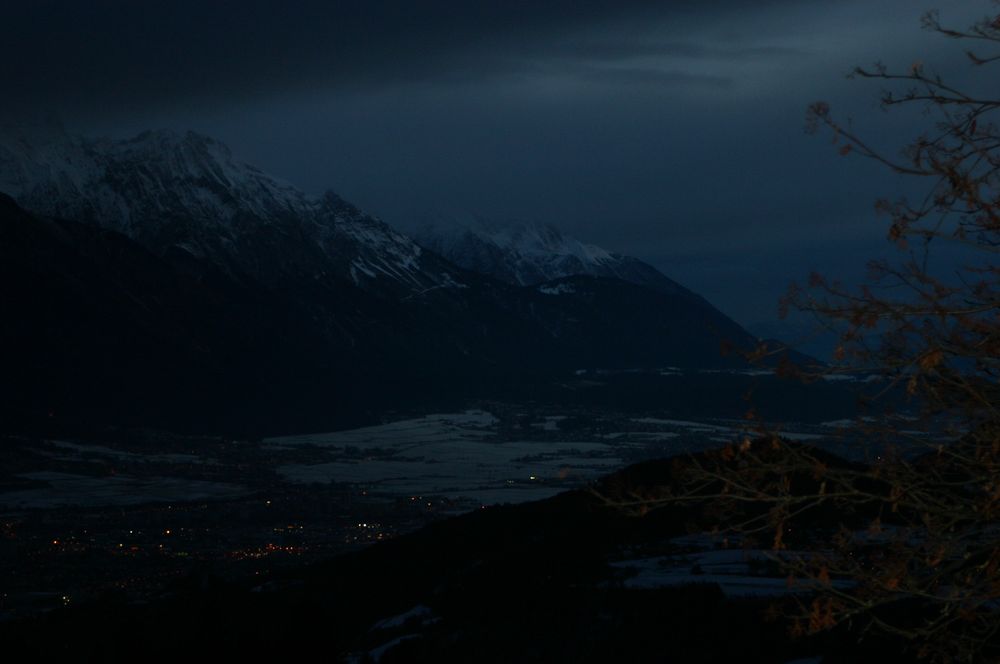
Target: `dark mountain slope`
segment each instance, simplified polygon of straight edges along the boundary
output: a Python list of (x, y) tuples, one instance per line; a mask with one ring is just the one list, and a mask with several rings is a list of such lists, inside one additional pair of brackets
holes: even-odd
[(117, 233), (71, 222), (44, 220), (24, 213), (8, 197), (0, 197), (0, 305), (3, 311), (0, 343), (4, 349), (3, 407), (8, 423), (19, 419), (86, 420), (154, 424), (226, 420), (229, 409), (267, 393), (268, 382), (277, 378), (285, 366), (298, 365), (309, 355), (330, 364), (328, 370), (336, 370), (337, 361), (325, 339), (313, 333), (308, 321), (282, 298), (262, 290), (251, 291), (205, 265), (193, 265), (195, 274), (185, 273)]
[(514, 393), (565, 378), (578, 369), (738, 368), (746, 365), (738, 356), (720, 356), (722, 342), (746, 349), (757, 340), (701, 298), (639, 262), (552, 236), (528, 253), (547, 267), (538, 274), (563, 274), (573, 265), (591, 266), (580, 273), (526, 285), (463, 269), (331, 193), (313, 198), (236, 160), (222, 144), (194, 133), (147, 132), (125, 141), (78, 139), (58, 132), (43, 137), (24, 135), (0, 137), (0, 182), (13, 196), (0, 204), (3, 326), (6, 371), (0, 381), (8, 423), (124, 424), (235, 432), (304, 431), (360, 422), (389, 407), (438, 405), (451, 398)]

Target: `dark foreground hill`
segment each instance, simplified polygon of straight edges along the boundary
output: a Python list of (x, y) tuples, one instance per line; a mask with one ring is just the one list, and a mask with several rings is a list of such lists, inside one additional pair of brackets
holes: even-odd
[(114, 598), (0, 625), (5, 652), (21, 654), (33, 661), (43, 658), (82, 661), (185, 661), (203, 657), (228, 661), (288, 661), (297, 657), (329, 661), (582, 662), (787, 662), (802, 658), (826, 662), (909, 661), (900, 644), (865, 632), (863, 626), (799, 638), (790, 637), (787, 623), (773, 616), (794, 601), (787, 595), (744, 597), (728, 595), (713, 581), (636, 589), (612, 563), (621, 558), (640, 558), (668, 550), (675, 537), (711, 528), (709, 513), (698, 508), (672, 506), (636, 518), (606, 504), (602, 497), (673, 482), (680, 462), (667, 460), (639, 464), (612, 477), (592, 491), (573, 491), (538, 503), (490, 508), (437, 523), (411, 534), (305, 569), (237, 582), (222, 582), (206, 567), (152, 602), (128, 605)]

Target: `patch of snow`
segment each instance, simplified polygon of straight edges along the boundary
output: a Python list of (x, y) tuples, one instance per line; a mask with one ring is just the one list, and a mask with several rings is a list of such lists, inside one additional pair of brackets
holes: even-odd
[(377, 622), (372, 628), (372, 630), (383, 630), (401, 627), (410, 622), (414, 622), (419, 621), (420, 625), (436, 622), (440, 620), (432, 609), (422, 604), (418, 604), (407, 611), (392, 617)]
[(571, 284), (565, 283), (560, 283), (555, 285), (543, 285), (538, 288), (538, 292), (547, 295), (553, 295), (570, 294), (575, 293), (575, 289)]
[(371, 661), (376, 663), (380, 662), (387, 652), (404, 642), (421, 638), (420, 634), (409, 634), (395, 638), (384, 644), (374, 649), (370, 650), (367, 654)]
[(794, 441), (822, 440), (828, 437), (820, 434), (803, 433), (799, 432), (779, 431), (777, 435), (786, 439)]
[(630, 418), (633, 422), (645, 424), (664, 425), (689, 429), (704, 432), (714, 431), (730, 433), (735, 433), (737, 430), (732, 427), (715, 425), (692, 421), (645, 417), (641, 418)]
[(366, 265), (364, 259), (356, 259), (351, 263), (352, 269), (352, 274), (355, 268), (356, 269), (364, 274), (368, 277), (373, 279), (377, 277), (376, 273), (368, 267)]
[(820, 377), (824, 380), (828, 382), (854, 382), (858, 380), (856, 376), (844, 374), (825, 374)]
[[(754, 563), (766, 563), (772, 559), (766, 552), (753, 550), (731, 549), (716, 549), (680, 555), (633, 559), (614, 562), (611, 566), (629, 575), (621, 581), (626, 588), (657, 588), (706, 584), (715, 584), (729, 597), (754, 596), (777, 596), (810, 591), (811, 587), (807, 581), (803, 580), (790, 585), (787, 577), (770, 576), (753, 572)], [(847, 587), (847, 583), (836, 580), (832, 583), (838, 587)], [(793, 551), (783, 555), (796, 555)]]
[[(277, 449), (309, 446), (325, 451), (328, 461), (316, 463), (294, 463), (278, 466), (277, 471), (290, 481), (305, 483), (341, 482), (361, 485), (378, 494), (396, 497), (427, 495), (447, 496), (476, 506), (542, 499), (625, 465), (623, 450), (629, 447), (602, 441), (508, 441), (498, 439), (495, 428), (499, 421), (491, 414), (480, 409), (461, 413), (439, 414), (346, 431), (266, 439), (263, 445)], [(554, 428), (563, 416), (553, 415), (543, 421)]]

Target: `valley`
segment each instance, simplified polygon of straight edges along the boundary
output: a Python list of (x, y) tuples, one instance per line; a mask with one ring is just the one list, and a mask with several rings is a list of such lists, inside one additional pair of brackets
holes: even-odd
[[(151, 430), (110, 430), (84, 439), (9, 435), (3, 441), (5, 451), (0, 468), (0, 590), (0, 613), (7, 618), (110, 597), (147, 601), (205, 576), (264, 583), (281, 569), (294, 569), (408, 533), (439, 520), (496, 506), (541, 500), (589, 484), (630, 464), (703, 450), (743, 439), (747, 424), (738, 418), (682, 417), (675, 409), (596, 409), (586, 404), (538, 401), (523, 403), (493, 400), (469, 403), (457, 412), (395, 412), (382, 423), (334, 432), (245, 439), (211, 436), (188, 436)], [(813, 421), (783, 424), (780, 431), (790, 438), (836, 444), (838, 411), (832, 410)], [(705, 374), (722, 394), (749, 376)], [(640, 391), (643, 375), (614, 375)], [(661, 387), (678, 376), (659, 376)]]

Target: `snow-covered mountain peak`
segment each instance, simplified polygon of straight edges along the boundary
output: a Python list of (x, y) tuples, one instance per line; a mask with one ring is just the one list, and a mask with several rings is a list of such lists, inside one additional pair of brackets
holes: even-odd
[(596, 264), (613, 260), (612, 254), (597, 246), (582, 243), (574, 238), (563, 235), (557, 228), (549, 224), (523, 222), (508, 224), (499, 224), (494, 222), (468, 228), (466, 230), (504, 250), (515, 252), (525, 256), (573, 256), (586, 263)]
[(465, 221), (439, 219), (424, 223), (415, 236), (418, 242), (463, 267), (516, 285), (534, 285), (575, 275), (615, 278), (675, 294), (691, 293), (649, 265), (635, 258), (616, 254), (566, 235), (550, 224), (520, 222), (506, 223), (480, 219)]
[(389, 281), (412, 291), (455, 281), (455, 275), (443, 275), (444, 262), (426, 258), (416, 243), (331, 192), (315, 198), (237, 159), (225, 144), (195, 132), (147, 131), (128, 139), (84, 139), (54, 132), (41, 141), (27, 131), (8, 131), (0, 140), (0, 188), (32, 212), (98, 224), (126, 234), (162, 255), (176, 248), (218, 264), (229, 272), (239, 272), (272, 282), (290, 274), (337, 274), (360, 285)]

